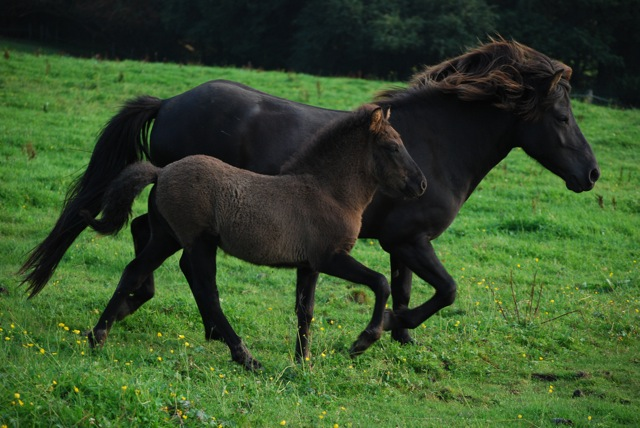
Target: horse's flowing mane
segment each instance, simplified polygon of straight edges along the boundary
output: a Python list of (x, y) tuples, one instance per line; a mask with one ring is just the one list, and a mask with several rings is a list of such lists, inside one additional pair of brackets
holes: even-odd
[[(432, 90), (454, 94), (462, 101), (488, 101), (498, 108), (514, 112), (529, 120), (535, 120), (541, 112), (570, 90), (569, 80), (571, 76), (571, 68), (533, 49), (519, 43), (498, 38), (454, 58), (446, 60), (439, 64), (427, 67), (421, 72), (412, 77), (408, 88), (387, 90), (378, 94), (376, 101), (388, 101)], [(551, 84), (555, 77), (560, 77), (558, 84)]]

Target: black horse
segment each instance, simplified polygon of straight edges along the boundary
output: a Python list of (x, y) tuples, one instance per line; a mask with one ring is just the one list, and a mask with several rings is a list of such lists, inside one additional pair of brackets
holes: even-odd
[[(357, 239), (364, 211), (377, 190), (399, 198), (416, 198), (423, 194), (427, 185), (423, 174), (378, 106), (366, 104), (351, 115), (345, 115), (330, 123), (288, 161), (277, 176), (264, 175), (231, 166), (215, 158), (202, 155), (189, 156), (161, 168), (144, 161), (130, 165), (113, 181), (104, 197), (103, 217), (97, 221), (88, 212), (86, 218), (94, 229), (104, 234), (116, 234), (130, 218), (133, 201), (146, 185), (155, 183), (149, 197), (149, 219), (151, 238), (146, 246), (125, 269), (114, 294), (88, 338), (92, 346), (103, 344), (113, 323), (129, 315), (140, 284), (172, 254), (183, 248), (180, 266), (190, 286), (201, 314), (206, 338), (225, 341), (231, 352), (232, 359), (250, 370), (262, 367), (243, 343), (223, 313), (220, 305), (216, 275), (216, 255), (218, 247), (229, 254), (255, 264), (282, 267), (294, 267), (331, 275), (368, 286), (375, 294), (374, 311), (370, 322), (350, 349), (351, 356), (358, 356), (382, 336), (386, 302), (391, 290), (385, 277), (361, 264), (349, 254)], [(309, 357), (309, 326), (312, 319), (302, 316), (299, 320), (296, 360), (301, 361)], [(296, 309), (299, 316), (304, 314), (305, 295), (298, 295)]]
[[(452, 304), (456, 295), (456, 284), (437, 257), (431, 242), (446, 230), (477, 185), (513, 148), (518, 147), (565, 181), (567, 188), (575, 192), (590, 191), (600, 176), (598, 164), (572, 113), (569, 96), (571, 68), (517, 42), (502, 40), (493, 40), (460, 56), (428, 68), (413, 77), (408, 88), (387, 91), (377, 96), (376, 103), (392, 110), (391, 123), (401, 135), (408, 151), (425, 173), (430, 186), (420, 199), (407, 201), (378, 194), (365, 212), (360, 237), (378, 239), (383, 249), (390, 254), (393, 312), (386, 317), (385, 328), (391, 329), (393, 338), (403, 343), (412, 341), (407, 329), (415, 328), (442, 308)], [(191, 154), (208, 154), (236, 166), (267, 174), (274, 174), (299, 145), (330, 119), (347, 113), (312, 107), (272, 96), (234, 82), (212, 81), (167, 100), (144, 96), (130, 101), (110, 120), (99, 138), (86, 171), (70, 191), (59, 219), (47, 238), (34, 250), (21, 269), (33, 298), (45, 286), (66, 250), (87, 224), (78, 213), (87, 209), (93, 216), (98, 215), (104, 190), (125, 166), (145, 156), (160, 167)], [(417, 307), (409, 309), (412, 271), (435, 288), (435, 296)], [(297, 271), (298, 290), (307, 290), (306, 309), (312, 313), (317, 274), (303, 268)], [(137, 253), (144, 247), (150, 235), (146, 217), (142, 216), (132, 222), (131, 228)], [(132, 305), (137, 307), (153, 296), (154, 286), (151, 276), (144, 284)]]

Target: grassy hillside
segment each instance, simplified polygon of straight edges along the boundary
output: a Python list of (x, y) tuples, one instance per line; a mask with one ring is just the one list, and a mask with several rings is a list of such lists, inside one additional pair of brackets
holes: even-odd
[[(460, 286), (458, 301), (414, 331), (418, 345), (400, 347), (387, 336), (358, 359), (350, 360), (346, 350), (369, 319), (373, 299), (368, 290), (327, 277), (320, 277), (313, 334), (311, 365), (297, 366), (293, 359), (296, 320), (294, 312), (294, 272), (248, 265), (220, 254), (219, 282), (223, 308), (234, 326), (266, 370), (248, 374), (230, 360), (226, 345), (204, 341), (197, 308), (174, 257), (157, 271), (157, 297), (113, 329), (105, 348), (91, 352), (82, 333), (92, 327), (112, 294), (120, 273), (133, 254), (129, 234), (107, 239), (86, 231), (69, 251), (46, 289), (37, 297), (28, 301), (15, 274), (29, 250), (43, 239), (54, 224), (70, 181), (85, 169), (98, 131), (126, 99), (143, 93), (167, 98), (210, 79), (228, 78), (289, 99), (337, 109), (351, 109), (369, 100), (389, 83), (338, 78), (331, 79), (290, 73), (72, 58), (45, 49), (0, 39), (0, 107), (0, 302), (0, 426), (329, 426), (558, 426), (640, 426), (640, 292), (640, 111), (610, 109), (575, 102), (574, 112), (601, 165), (602, 177), (592, 192), (575, 194), (566, 190), (562, 181), (517, 150), (492, 171), (472, 196), (450, 229), (435, 242), (437, 252)], [(356, 258), (388, 275), (388, 258), (375, 241), (362, 241), (355, 247)], [(416, 278), (411, 303), (420, 304), (432, 294), (431, 287)], [(137, 214), (145, 212), (144, 200), (134, 205)]]

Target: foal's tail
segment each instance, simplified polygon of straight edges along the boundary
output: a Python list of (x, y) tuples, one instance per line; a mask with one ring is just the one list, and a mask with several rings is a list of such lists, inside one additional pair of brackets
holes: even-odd
[(80, 215), (80, 211), (85, 210), (92, 216), (96, 216), (100, 211), (103, 194), (111, 181), (128, 165), (140, 160), (149, 153), (149, 143), (148, 136), (152, 121), (156, 117), (161, 106), (162, 100), (148, 96), (141, 96), (126, 103), (119, 112), (106, 125), (98, 139), (86, 170), (74, 183), (67, 193), (61, 214), (55, 225), (47, 237), (36, 247), (31, 252), (28, 258), (18, 273), (25, 275), (22, 284), (29, 283), (30, 298), (38, 294), (48, 282), (66, 251), (81, 232), (86, 228), (87, 224)]
[(140, 162), (129, 166), (122, 171), (111, 184), (107, 190), (103, 198), (102, 213), (102, 218), (98, 219), (87, 210), (80, 211), (80, 213), (84, 220), (96, 231), (101, 234), (108, 235), (117, 234), (127, 223), (131, 215), (131, 210), (134, 200), (146, 186), (157, 181), (158, 173), (161, 169), (148, 162)]

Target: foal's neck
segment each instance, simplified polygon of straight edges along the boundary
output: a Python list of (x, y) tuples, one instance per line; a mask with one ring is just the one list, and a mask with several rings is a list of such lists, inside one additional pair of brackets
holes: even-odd
[(372, 198), (378, 186), (373, 173), (374, 169), (372, 158), (368, 150), (371, 143), (368, 131), (352, 130), (350, 132), (329, 138), (317, 140), (294, 160), (283, 169), (283, 174), (305, 175), (314, 181), (315, 185), (328, 193), (342, 205), (357, 210), (363, 211)]

